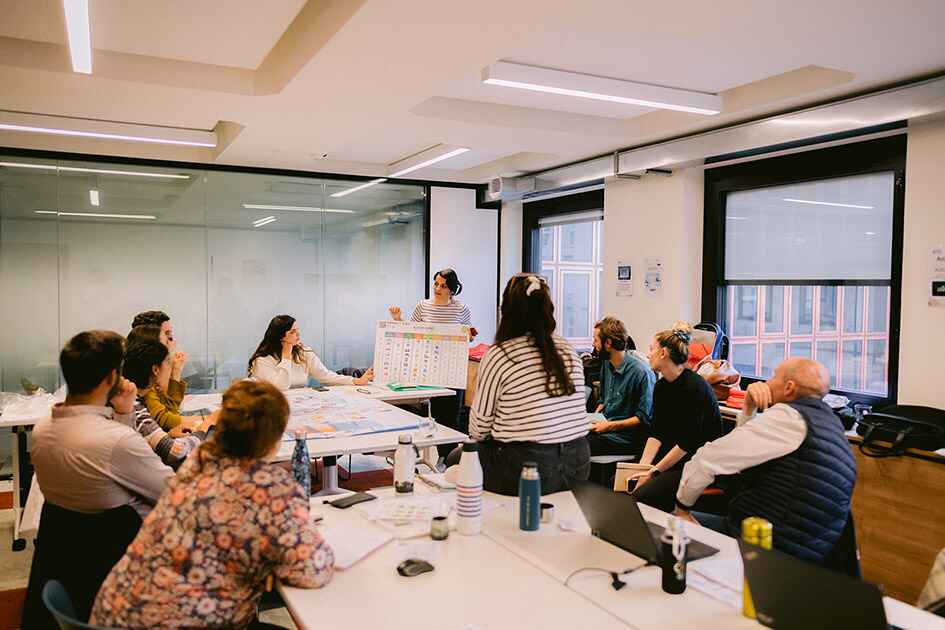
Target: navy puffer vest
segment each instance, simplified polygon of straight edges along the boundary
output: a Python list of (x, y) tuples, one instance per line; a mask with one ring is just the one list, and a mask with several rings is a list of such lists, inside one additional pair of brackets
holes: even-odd
[(734, 531), (740, 531), (741, 520), (749, 516), (761, 516), (773, 524), (773, 540), (775, 548), (796, 557), (820, 563), (832, 549), (840, 536), (848, 518), (856, 474), (854, 457), (840, 421), (826, 404), (815, 398), (803, 398), (787, 404), (799, 412), (807, 426), (807, 436), (798, 449), (791, 453), (742, 472), (742, 487), (731, 502), (729, 519)]

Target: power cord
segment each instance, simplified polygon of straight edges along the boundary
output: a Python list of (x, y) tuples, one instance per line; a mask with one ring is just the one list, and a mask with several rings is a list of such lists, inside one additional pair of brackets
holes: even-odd
[(596, 567), (586, 567), (573, 571), (565, 580), (564, 585), (568, 586), (569, 581), (575, 576), (581, 573), (591, 571), (606, 573), (611, 576), (612, 581), (611, 585), (617, 592), (628, 584), (619, 578), (622, 576), (627, 575), (639, 569), (649, 566), (653, 566), (653, 563), (648, 562), (643, 565), (630, 569), (618, 572)]

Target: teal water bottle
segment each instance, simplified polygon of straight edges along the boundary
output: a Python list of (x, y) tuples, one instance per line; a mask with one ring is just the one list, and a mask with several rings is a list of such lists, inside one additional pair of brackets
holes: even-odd
[(537, 462), (524, 462), (519, 484), (519, 526), (521, 530), (534, 531), (539, 529), (540, 520), (541, 482)]

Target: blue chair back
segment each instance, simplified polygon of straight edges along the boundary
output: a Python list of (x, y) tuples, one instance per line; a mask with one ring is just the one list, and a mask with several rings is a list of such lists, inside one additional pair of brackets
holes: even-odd
[(104, 627), (91, 625), (78, 620), (71, 599), (62, 584), (56, 580), (49, 580), (42, 589), (42, 598), (44, 605), (57, 622), (61, 630), (110, 630)]

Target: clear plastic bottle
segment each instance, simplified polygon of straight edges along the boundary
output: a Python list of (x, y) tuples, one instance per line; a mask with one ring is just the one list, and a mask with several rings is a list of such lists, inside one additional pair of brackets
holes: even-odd
[(395, 451), (394, 458), (394, 485), (396, 493), (412, 493), (414, 489), (416, 461), (416, 452), (414, 448), (412, 437), (410, 434), (400, 434), (398, 437), (398, 445)]
[(463, 445), (463, 450), (459, 465), (459, 470), (456, 488), (457, 531), (461, 534), (468, 535), (475, 535), (480, 533), (482, 524), (482, 508), (483, 474), (478, 453), (478, 443), (468, 439)]
[(301, 486), (306, 496), (311, 496), (311, 462), (307, 446), (305, 433), (300, 430), (295, 433), (295, 445), (292, 458), (292, 469), (293, 475), (296, 480)]

